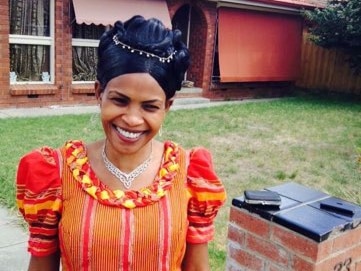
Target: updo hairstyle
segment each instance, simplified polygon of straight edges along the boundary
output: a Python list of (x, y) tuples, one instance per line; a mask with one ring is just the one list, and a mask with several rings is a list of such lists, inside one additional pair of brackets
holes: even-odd
[(188, 49), (181, 40), (181, 32), (178, 30), (171, 30), (166, 28), (160, 20), (154, 18), (147, 20), (141, 16), (137, 15), (125, 22), (117, 21), (111, 29), (107, 31), (101, 36), (98, 51), (97, 79), (103, 92), (108, 82), (112, 79), (120, 75), (132, 73), (148, 73), (155, 79), (164, 91), (167, 99), (172, 98), (177, 90), (180, 90), (183, 79), (190, 62)]

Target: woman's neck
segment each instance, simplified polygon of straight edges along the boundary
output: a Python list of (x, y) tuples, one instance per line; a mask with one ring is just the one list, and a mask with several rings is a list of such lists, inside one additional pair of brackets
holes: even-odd
[(147, 161), (152, 159), (153, 147), (153, 140), (149, 142), (136, 152), (134, 153), (128, 153), (116, 151), (106, 140), (104, 140), (100, 151), (101, 151), (102, 156), (105, 161), (107, 160), (120, 170), (125, 173), (129, 173), (130, 172)]

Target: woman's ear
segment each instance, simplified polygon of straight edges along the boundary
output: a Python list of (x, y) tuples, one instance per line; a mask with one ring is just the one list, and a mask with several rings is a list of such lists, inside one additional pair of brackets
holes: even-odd
[(169, 111), (171, 106), (173, 105), (174, 99), (175, 98), (170, 98), (172, 99), (166, 100), (166, 102), (165, 109), (167, 113)]
[(100, 82), (97, 79), (94, 84), (95, 94), (97, 100), (99, 104), (100, 104), (102, 97), (103, 90), (102, 90)]

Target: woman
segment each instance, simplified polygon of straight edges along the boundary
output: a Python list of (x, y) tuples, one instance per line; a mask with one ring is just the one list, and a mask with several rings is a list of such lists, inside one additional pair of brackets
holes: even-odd
[(28, 270), (58, 270), (60, 258), (63, 270), (209, 270), (207, 243), (212, 239), (214, 232), (213, 220), (225, 199), (225, 191), (213, 170), (210, 153), (202, 148), (195, 148), (187, 152), (171, 140), (161, 143), (155, 139), (170, 108), (175, 91), (180, 89), (182, 80), (189, 63), (189, 52), (181, 41), (180, 32), (167, 29), (156, 19), (145, 20), (142, 16), (135, 16), (123, 24), (119, 21), (101, 37), (98, 52), (97, 80), (95, 84), (95, 91), (100, 107), (105, 138), (88, 144), (78, 140), (69, 141), (59, 149), (44, 147), (25, 155), (20, 161), (17, 177), (17, 200), (19, 208), (29, 225), (30, 235), (28, 251), (32, 254)]

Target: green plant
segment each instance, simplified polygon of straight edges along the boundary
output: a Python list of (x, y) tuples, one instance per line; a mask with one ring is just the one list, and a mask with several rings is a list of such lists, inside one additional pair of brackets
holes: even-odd
[(226, 259), (226, 251), (225, 251), (222, 249), (217, 248), (213, 241), (209, 245), (209, 254), (211, 270), (214, 271), (223, 271), (225, 270), (224, 266)]
[(349, 62), (353, 70), (357, 73), (361, 72), (361, 0), (330, 0), (324, 9), (317, 8), (313, 10), (308, 10), (303, 12), (304, 16), (312, 23), (312, 27), (310, 29), (310, 39), (316, 44), (323, 47), (340, 49), (346, 53), (349, 57)]

